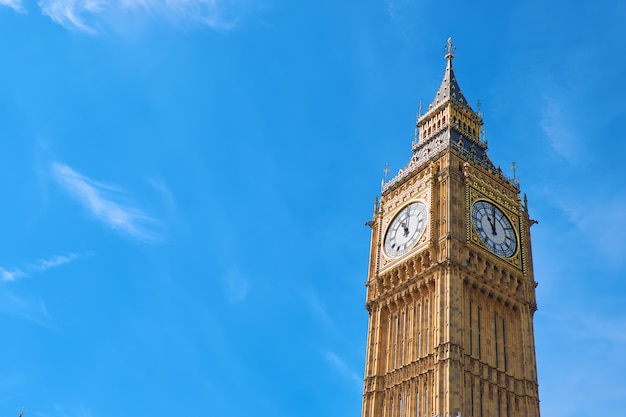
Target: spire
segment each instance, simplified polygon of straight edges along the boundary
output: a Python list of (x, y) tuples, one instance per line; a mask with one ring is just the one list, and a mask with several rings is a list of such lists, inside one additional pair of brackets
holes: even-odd
[(443, 80), (433, 100), (428, 109), (427, 114), (438, 107), (442, 104), (451, 101), (460, 105), (472, 111), (473, 113), (473, 110), (462, 93), (455, 76), (452, 62), (454, 58), (454, 52), (456, 48), (452, 42), (451, 36), (448, 40), (444, 50), (446, 51), (445, 59), (447, 60), (447, 64)]
[(414, 137), (411, 148), (413, 154), (407, 167), (399, 170), (397, 175), (393, 178), (383, 180), (382, 191), (386, 192), (399, 184), (409, 175), (417, 169), (443, 152), (451, 152), (468, 162), (478, 165), (500, 178), (502, 182), (508, 184), (514, 188), (519, 189), (517, 178), (510, 179), (503, 174), (501, 169), (494, 165), (487, 154), (488, 147), (483, 128), (482, 111), (480, 100), (477, 105), (478, 111), (474, 111), (461, 91), (454, 72), (453, 65), (454, 53), (456, 48), (449, 37), (444, 50), (447, 63), (443, 79), (434, 99), (425, 112), (421, 111), (421, 100), (419, 108)]

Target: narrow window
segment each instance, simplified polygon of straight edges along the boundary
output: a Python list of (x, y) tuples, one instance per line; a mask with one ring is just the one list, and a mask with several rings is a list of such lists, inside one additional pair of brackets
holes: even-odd
[(481, 312), (482, 310), (480, 306), (479, 306), (477, 310), (477, 350), (478, 358), (481, 359)]
[(509, 417), (509, 413), (510, 405), (509, 396), (508, 394), (504, 394), (506, 395), (506, 399), (505, 403), (506, 407), (506, 417)]
[(412, 306), (408, 313), (407, 322), (407, 331), (406, 329), (407, 335), (407, 362), (414, 360), (414, 356), (413, 351), (414, 353), (415, 333), (415, 310)]
[(420, 406), (419, 397), (419, 390), (416, 390), (415, 397), (415, 417), (420, 417), (419, 410), (419, 404)]
[(426, 342), (425, 350), (427, 356), (429, 353), (429, 341), (430, 331), (429, 333), (430, 327), (430, 299), (427, 299), (426, 316), (426, 337), (425, 344)]
[(479, 395), (479, 416), (482, 417), (483, 417), (483, 388), (481, 385)]
[(474, 385), (472, 381), (471, 388), (471, 405), (470, 403), (471, 409), (471, 414), (473, 417), (475, 408), (474, 397), (475, 399)]
[(386, 365), (388, 370), (392, 369), (392, 365), (391, 360), (393, 355), (391, 351), (392, 347), (393, 335), (393, 316), (388, 312), (387, 325), (387, 340), (385, 345), (386, 359)]
[(495, 366), (497, 370), (499, 367), (499, 354), (498, 333), (498, 319), (497, 314), (498, 313), (494, 312), (494, 330), (495, 350), (495, 359), (496, 361)]
[(503, 317), (501, 320), (502, 327), (501, 325), (502, 332), (502, 336), (503, 354), (503, 360), (504, 372), (507, 372), (507, 351), (506, 344), (505, 325), (505, 321)]
[(418, 344), (417, 342), (418, 358), (422, 357), (421, 356), (421, 341), (422, 321), (422, 306), (423, 305), (419, 304), (419, 308), (418, 327)]
[(469, 303), (469, 348), (470, 356), (473, 355), (473, 323), (472, 316), (473, 304), (471, 300)]
[(393, 345), (393, 367), (395, 370), (397, 363), (397, 348), (398, 334), (399, 320), (398, 316), (394, 316), (394, 325), (395, 327)]
[(425, 392), (424, 401), (425, 405), (424, 410), (424, 415), (427, 416), (429, 411), (428, 406), (428, 388), (425, 388)]
[(402, 343), (401, 350), (401, 361), (400, 366), (404, 365), (405, 361), (405, 345), (406, 325), (406, 312), (403, 312), (402, 319), (402, 340), (401, 345)]

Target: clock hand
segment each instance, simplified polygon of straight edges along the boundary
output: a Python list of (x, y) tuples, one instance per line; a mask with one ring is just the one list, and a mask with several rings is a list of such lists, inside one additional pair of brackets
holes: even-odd
[(404, 231), (404, 237), (408, 236), (409, 232), (409, 229), (405, 223), (401, 223), (401, 225)]
[(410, 214), (407, 210), (406, 216), (404, 220), (401, 224), (404, 230), (404, 237), (408, 236), (409, 232), (409, 228)]
[(495, 216), (495, 206), (492, 206), (492, 218), (493, 216), (492, 225), (492, 231), (494, 235), (497, 235), (496, 227), (495, 225), (496, 221)]

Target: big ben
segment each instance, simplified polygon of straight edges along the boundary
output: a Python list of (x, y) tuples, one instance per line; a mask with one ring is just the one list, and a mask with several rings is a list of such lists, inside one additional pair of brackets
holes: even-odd
[(433, 101), (418, 118), (410, 161), (397, 175), (383, 183), (380, 199), (376, 201), (372, 220), (368, 223), (372, 229), (366, 305), (369, 316), (362, 417), (430, 417), (434, 416), (495, 417), (540, 417), (533, 325), (536, 302), (529, 227), (535, 222), (529, 217), (526, 197), (522, 197), (518, 180), (508, 177), (490, 160), (483, 134), (483, 117), (468, 103), (461, 90), (453, 69), (454, 47), (448, 39), (445, 74)]

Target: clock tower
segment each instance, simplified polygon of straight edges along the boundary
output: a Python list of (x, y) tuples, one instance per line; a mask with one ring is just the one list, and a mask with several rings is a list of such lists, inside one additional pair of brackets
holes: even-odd
[(453, 69), (454, 45), (448, 39), (444, 78), (431, 104), (418, 118), (410, 162), (396, 176), (383, 183), (380, 200), (376, 201), (371, 225), (372, 231), (366, 306), (369, 316), (362, 417), (430, 417), (434, 416), (495, 417), (540, 417), (533, 326), (533, 317), (536, 307), (530, 236), (530, 226), (536, 222), (529, 218), (526, 197), (522, 200), (517, 180), (508, 178), (488, 157), (481, 113), (473, 110), (461, 91)]

